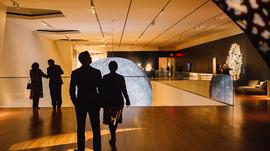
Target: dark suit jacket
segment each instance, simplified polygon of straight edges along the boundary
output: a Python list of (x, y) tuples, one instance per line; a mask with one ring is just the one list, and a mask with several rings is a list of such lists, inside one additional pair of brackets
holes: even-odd
[[(86, 66), (88, 67), (81, 67), (73, 71), (71, 75), (70, 88), (70, 93), (71, 99), (74, 105), (78, 107), (88, 108), (100, 106), (100, 96), (99, 94), (101, 81), (102, 79), (101, 72), (98, 70), (90, 66)], [(76, 87), (77, 89), (77, 96), (76, 93)]]
[(64, 72), (63, 71), (59, 65), (54, 65), (52, 66), (47, 68), (47, 74), (49, 78), (49, 86), (51, 87), (55, 85), (59, 85), (63, 84), (63, 82), (61, 76)]
[(124, 105), (124, 103), (123, 94), (125, 98), (129, 103), (129, 98), (127, 93), (125, 81), (123, 76), (116, 73), (110, 73), (106, 75), (105, 74), (102, 81), (103, 105), (106, 106), (114, 106), (123, 107)]

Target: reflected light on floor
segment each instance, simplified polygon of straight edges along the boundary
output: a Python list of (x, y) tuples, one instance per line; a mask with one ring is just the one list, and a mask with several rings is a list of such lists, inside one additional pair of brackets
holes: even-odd
[(265, 99), (269, 98), (265, 95), (250, 95), (249, 97), (256, 98)]
[[(10, 150), (16, 151), (17, 150), (36, 149), (40, 148), (57, 146), (62, 145), (66, 145), (76, 143), (77, 141), (76, 133), (74, 132), (75, 133), (70, 133), (62, 134), (51, 136), (46, 136), (41, 138), (33, 139), (17, 143), (11, 146), (9, 149)], [(126, 129), (121, 129), (117, 130), (117, 133), (121, 132), (125, 132), (132, 131), (142, 130), (142, 128), (124, 128)], [(86, 141), (93, 138), (92, 135), (92, 131), (89, 131), (85, 133), (86, 135)], [(101, 130), (101, 136), (110, 134), (109, 130)], [(93, 151), (90, 149), (88, 148), (88, 151)]]
[(0, 119), (8, 118), (16, 113), (12, 112), (1, 112), (0, 115)]
[[(94, 150), (87, 148), (85, 148), (85, 151), (94, 151)], [(67, 151), (74, 151), (74, 148), (66, 150)]]

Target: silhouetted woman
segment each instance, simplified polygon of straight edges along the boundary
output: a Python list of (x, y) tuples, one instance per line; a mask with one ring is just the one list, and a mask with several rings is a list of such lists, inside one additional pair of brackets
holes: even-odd
[(30, 98), (33, 100), (33, 108), (34, 110), (39, 109), (41, 109), (38, 107), (39, 103), (39, 98), (42, 98), (43, 96), (43, 90), (42, 81), (42, 77), (48, 78), (47, 75), (42, 72), (40, 68), (39, 70), (39, 65), (37, 62), (33, 63), (31, 67), (33, 68), (30, 70), (31, 86)]
[(129, 96), (128, 96), (125, 83), (124, 77), (121, 75), (116, 73), (116, 71), (118, 67), (117, 63), (115, 61), (111, 61), (109, 64), (110, 73), (104, 76), (102, 81), (104, 105), (103, 123), (110, 126), (109, 127), (111, 136), (110, 144), (114, 144), (116, 140), (116, 131), (118, 124), (118, 123), (122, 123), (122, 113), (124, 105), (124, 101), (123, 96), (124, 96), (126, 101), (126, 105), (129, 106), (130, 104)]

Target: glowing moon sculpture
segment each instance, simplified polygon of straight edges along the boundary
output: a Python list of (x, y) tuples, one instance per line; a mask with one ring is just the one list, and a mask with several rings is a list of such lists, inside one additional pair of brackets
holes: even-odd
[(108, 57), (110, 58), (101, 59), (97, 61), (92, 63), (91, 66), (101, 71), (102, 76), (109, 73), (108, 64), (112, 61), (116, 61), (118, 65), (118, 68), (116, 72), (121, 75), (124, 76), (128, 93), (131, 103), (131, 105), (136, 106), (148, 106), (152, 104), (152, 90), (150, 82), (145, 72), (135, 63), (127, 59), (115, 57)]

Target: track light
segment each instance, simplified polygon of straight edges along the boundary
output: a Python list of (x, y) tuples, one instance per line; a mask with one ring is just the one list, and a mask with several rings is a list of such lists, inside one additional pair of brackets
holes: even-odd
[(91, 10), (93, 14), (96, 14), (96, 11), (93, 1), (91, 0), (91, 5), (90, 3), (91, 7)]
[(95, 16), (98, 23), (101, 35), (102, 35), (103, 41), (104, 43), (106, 41), (105, 38), (103, 30), (98, 16), (95, 6), (93, 0), (91, 0), (90, 7), (91, 5), (92, 12)]
[(224, 16), (220, 16), (219, 19), (224, 19), (225, 17)]
[(65, 36), (70, 42), (72, 40), (69, 36), (65, 35)]
[(55, 28), (43, 20), (42, 23), (42, 25), (49, 27), (49, 28), (53, 29)]
[(155, 20), (153, 20), (151, 24), (153, 27), (155, 24)]
[(46, 25), (43, 21), (41, 24), (45, 26), (46, 26)]
[(92, 13), (95, 14), (96, 14), (96, 10), (94, 9), (92, 9)]
[(160, 12), (159, 16), (163, 15), (164, 12), (163, 8)]
[(20, 9), (20, 7), (18, 3), (13, 0), (11, 0), (11, 1), (13, 5), (13, 7), (17, 7), (15, 8)]

